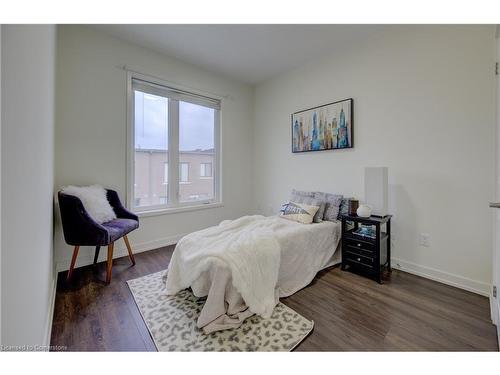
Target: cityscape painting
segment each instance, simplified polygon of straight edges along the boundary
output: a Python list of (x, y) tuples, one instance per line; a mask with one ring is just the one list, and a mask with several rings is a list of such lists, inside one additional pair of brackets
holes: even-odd
[(352, 148), (353, 146), (353, 100), (352, 98), (297, 112), (292, 115), (292, 153), (302, 152)]

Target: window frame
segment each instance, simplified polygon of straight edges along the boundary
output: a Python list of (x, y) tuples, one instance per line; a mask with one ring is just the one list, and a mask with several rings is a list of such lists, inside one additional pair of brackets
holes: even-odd
[[(223, 206), (221, 183), (222, 179), (221, 146), (221, 121), (222, 101), (223, 97), (219, 97), (213, 94), (208, 95), (202, 91), (185, 87), (157, 78), (134, 72), (127, 71), (127, 154), (126, 177), (127, 181), (126, 202), (129, 209), (141, 216), (145, 216), (165, 214)], [(168, 120), (168, 184), (168, 203), (141, 207), (135, 205), (134, 193), (135, 185), (135, 134), (134, 89), (133, 80), (143, 81), (140, 84), (153, 89), (144, 91), (156, 95), (169, 97)], [(192, 103), (211, 107), (215, 109), (214, 128), (214, 162), (212, 168), (212, 172), (214, 180), (214, 198), (196, 201), (180, 202), (179, 187), (180, 183), (179, 140), (179, 105), (174, 103), (180, 101), (187, 101)], [(218, 104), (218, 108), (208, 105), (209, 102)], [(177, 164), (176, 168), (170, 167)]]

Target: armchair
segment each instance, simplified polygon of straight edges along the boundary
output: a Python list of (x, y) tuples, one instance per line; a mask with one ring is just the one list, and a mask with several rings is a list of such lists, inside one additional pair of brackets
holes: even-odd
[(71, 278), (78, 254), (80, 246), (95, 246), (94, 264), (96, 264), (101, 246), (108, 246), (106, 283), (110, 283), (112, 274), (112, 266), (114, 242), (123, 236), (132, 265), (135, 265), (135, 261), (130, 244), (126, 234), (139, 227), (139, 223), (138, 216), (127, 210), (120, 202), (117, 192), (113, 190), (107, 189), (107, 199), (114, 211), (117, 217), (116, 219), (100, 224), (93, 220), (86, 211), (80, 199), (74, 196), (58, 192), (58, 196), (64, 236), (66, 243), (74, 247), (73, 255), (67, 277), (68, 282)]

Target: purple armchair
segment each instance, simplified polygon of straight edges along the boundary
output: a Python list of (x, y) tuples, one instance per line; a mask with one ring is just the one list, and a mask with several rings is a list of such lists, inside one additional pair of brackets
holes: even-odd
[(116, 219), (100, 224), (94, 221), (87, 213), (80, 199), (74, 196), (59, 192), (58, 197), (64, 236), (66, 243), (75, 247), (67, 277), (68, 282), (71, 278), (80, 246), (95, 246), (94, 265), (97, 261), (101, 246), (108, 246), (107, 269), (106, 283), (110, 283), (112, 274), (112, 266), (114, 242), (123, 236), (132, 265), (136, 265), (130, 244), (126, 234), (139, 227), (139, 223), (138, 216), (127, 210), (121, 203), (116, 191), (107, 189), (107, 198), (117, 217)]

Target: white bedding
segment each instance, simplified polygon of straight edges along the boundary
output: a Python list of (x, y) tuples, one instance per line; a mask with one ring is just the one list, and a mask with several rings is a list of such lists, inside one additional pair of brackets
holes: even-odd
[(208, 297), (196, 324), (206, 332), (236, 327), (247, 317), (255, 313), (265, 317), (269, 316), (280, 297), (289, 296), (309, 284), (319, 270), (339, 262), (334, 255), (340, 239), (340, 222), (326, 222), (311, 224), (303, 224), (283, 219), (277, 216), (267, 217), (257, 215), (244, 217), (231, 221), (224, 221), (220, 225), (196, 232), (184, 237), (177, 245), (171, 260), (167, 280), (167, 294), (173, 294), (190, 286), (197, 297)]
[(282, 222), (277, 226), (275, 233), (281, 248), (281, 261), (278, 279), (279, 297), (288, 297), (309, 284), (320, 270), (338, 263), (340, 263), (340, 252), (336, 252), (341, 236), (341, 226), (340, 222), (336, 222), (324, 221), (320, 223), (304, 224), (282, 219), (278, 217), (273, 218)]
[(280, 247), (273, 231), (273, 220), (258, 215), (246, 216), (230, 221), (225, 221), (216, 226), (192, 233), (182, 238), (177, 245), (170, 262), (166, 285), (167, 293), (172, 295), (198, 282), (198, 290), (211, 286), (210, 277), (206, 276), (207, 272), (218, 267), (225, 267), (229, 269), (232, 279), (232, 284), (240, 294), (252, 312), (270, 318), (275, 305), (275, 288), (278, 278), (278, 273), (280, 265)]

